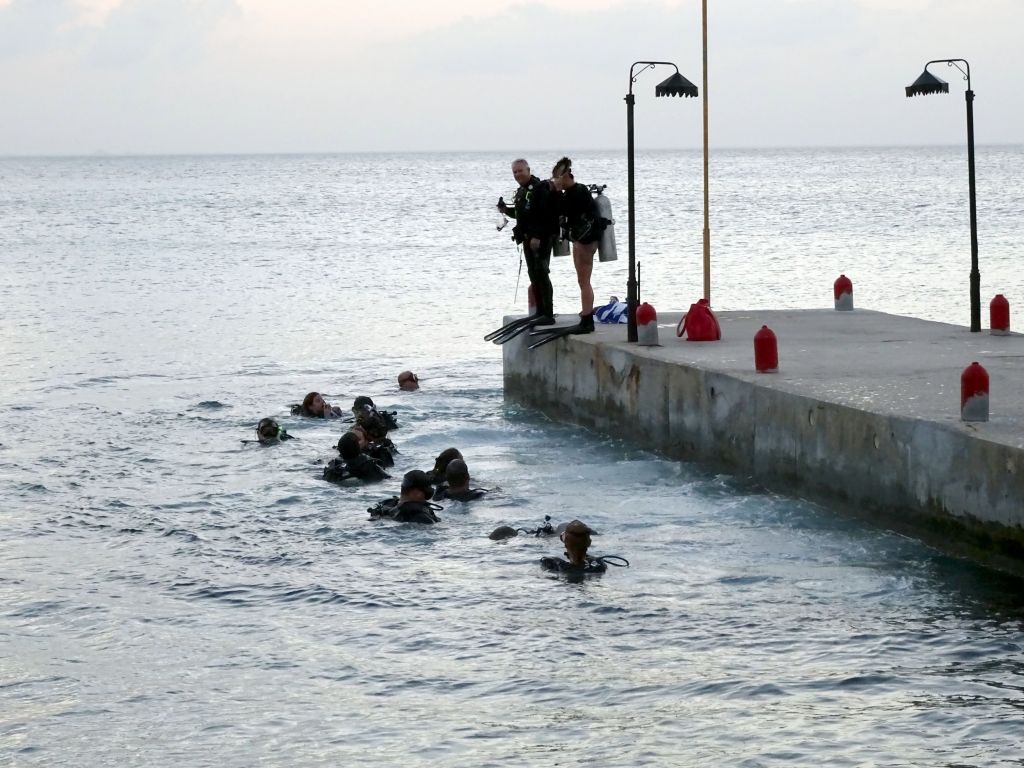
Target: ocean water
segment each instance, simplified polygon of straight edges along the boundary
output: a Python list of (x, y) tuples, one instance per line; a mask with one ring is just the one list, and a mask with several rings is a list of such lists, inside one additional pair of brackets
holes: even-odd
[[(481, 340), (505, 312), (526, 309), (515, 246), (494, 228), (494, 201), (513, 187), (507, 154), (0, 158), (0, 728), (0, 765), (31, 766), (577, 766), (1024, 766), (1024, 591), (1022, 584), (807, 500), (766, 493), (746, 479), (660, 458), (645, 449), (643, 434), (604, 435), (558, 423), (502, 399), (500, 349)], [(857, 306), (967, 325), (969, 257), (966, 157), (962, 147), (721, 151), (712, 156), (713, 305), (719, 309), (830, 306), (832, 282), (842, 271), (853, 279)], [(657, 152), (637, 158), (637, 249), (645, 298), (664, 310), (684, 308), (701, 293), (701, 157), (695, 152)], [(1024, 228), (1024, 147), (978, 147), (978, 204), (983, 306), (1000, 291), (1016, 306), (1024, 294), (1018, 259)], [(343, 425), (292, 418), (287, 407), (313, 389), (345, 408), (362, 393), (400, 415), (394, 483), (342, 489), (319, 479)], [(483, 502), (447, 505), (430, 528), (369, 521), (365, 509), (451, 444), (464, 451), (477, 485), (497, 490)], [(631, 565), (578, 585), (551, 578), (536, 566), (539, 556), (561, 554), (557, 540), (521, 537), (496, 544), (486, 534), (501, 523), (535, 528), (547, 514), (556, 522), (579, 516), (598, 530), (593, 552), (626, 556)], [(618, 221), (619, 262), (595, 265), (597, 298), (626, 292), (625, 159), (619, 151), (575, 156), (578, 181), (607, 183)], [(243, 443), (264, 415), (276, 416), (298, 439), (271, 448)], [(556, 311), (578, 311), (571, 260), (554, 259)], [(420, 392), (399, 393), (394, 378), (405, 367), (421, 375)], [(562, 153), (528, 158), (543, 172)]]

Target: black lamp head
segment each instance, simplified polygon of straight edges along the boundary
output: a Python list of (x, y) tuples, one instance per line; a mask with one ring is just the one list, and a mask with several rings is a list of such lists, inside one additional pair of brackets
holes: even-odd
[(656, 97), (669, 96), (694, 97), (698, 97), (698, 88), (679, 73), (677, 72), (656, 86), (655, 91)]
[(936, 93), (949, 93), (948, 83), (938, 78), (929, 72), (926, 68), (923, 72), (912, 85), (906, 87), (906, 95), (908, 98), (918, 95), (926, 95)]

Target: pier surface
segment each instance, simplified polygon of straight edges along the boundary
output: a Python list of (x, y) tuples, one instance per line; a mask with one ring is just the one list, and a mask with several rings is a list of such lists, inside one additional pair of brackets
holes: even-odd
[[(1024, 575), (1024, 336), (971, 333), (964, 327), (858, 309), (845, 312), (820, 310), (718, 312), (723, 339), (715, 342), (690, 342), (676, 337), (675, 329), (682, 313), (658, 313), (660, 347), (647, 347), (626, 343), (626, 325), (598, 325), (595, 334), (570, 337), (531, 351), (525, 334), (504, 345), (505, 397), (539, 408), (552, 416), (629, 438), (671, 457), (708, 462), (780, 490), (795, 490), (838, 501), (897, 530), (912, 533), (946, 550)], [(991, 392), (989, 421), (966, 423), (960, 419), (960, 376), (973, 360), (987, 368)], [(762, 375), (754, 370), (753, 336), (765, 324), (778, 338), (779, 372)], [(559, 324), (575, 323), (576, 317), (562, 316)]]

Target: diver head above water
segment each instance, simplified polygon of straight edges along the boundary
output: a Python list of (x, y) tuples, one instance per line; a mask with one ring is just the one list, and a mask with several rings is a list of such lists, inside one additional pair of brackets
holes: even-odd
[(376, 409), (373, 400), (367, 396), (360, 396), (355, 398), (352, 407), (352, 412), (357, 416), (364, 412), (367, 408), (372, 409)]
[(360, 439), (354, 432), (350, 431), (342, 435), (337, 444), (337, 449), (342, 458), (346, 461), (352, 461), (358, 457), (362, 451), (362, 447)]
[(425, 502), (432, 498), (434, 491), (433, 485), (428, 475), (421, 470), (411, 470), (403, 476), (399, 500), (399, 504), (409, 501), (418, 501)]
[(584, 567), (587, 563), (587, 551), (591, 544), (591, 535), (595, 532), (581, 521), (577, 519), (567, 524), (560, 537), (565, 546), (565, 553), (570, 563), (577, 567)]
[(418, 376), (410, 370), (404, 370), (398, 376), (398, 385), (401, 391), (415, 391), (419, 389)]
[(466, 462), (460, 458), (456, 458), (449, 462), (445, 470), (445, 479), (448, 485), (450, 492), (458, 492), (467, 490), (470, 482), (470, 476)]
[(266, 445), (272, 444), (282, 440), (291, 439), (292, 436), (287, 433), (273, 418), (267, 417), (260, 420), (256, 427), (257, 439), (259, 443)]
[(437, 456), (432, 470), (427, 474), (432, 477), (433, 482), (438, 483), (445, 480), (447, 468), (452, 461), (457, 460), (462, 460), (465, 458), (457, 448), (451, 447), (444, 450)]
[(339, 417), (342, 414), (340, 408), (331, 405), (324, 399), (320, 393), (315, 391), (307, 393), (298, 409), (293, 409), (293, 413), (309, 417), (331, 419)]
[(355, 399), (352, 410), (356, 423), (364, 427), (371, 440), (380, 441), (385, 439), (389, 430), (397, 429), (399, 425), (396, 418), (397, 412), (377, 409), (372, 399), (366, 396), (360, 396)]

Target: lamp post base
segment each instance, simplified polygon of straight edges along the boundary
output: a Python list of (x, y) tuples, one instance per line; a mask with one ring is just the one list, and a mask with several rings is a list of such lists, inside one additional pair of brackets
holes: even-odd
[(627, 284), (627, 299), (628, 313), (627, 342), (638, 342), (638, 328), (636, 318), (636, 313), (638, 305), (637, 288), (636, 280), (629, 280)]

